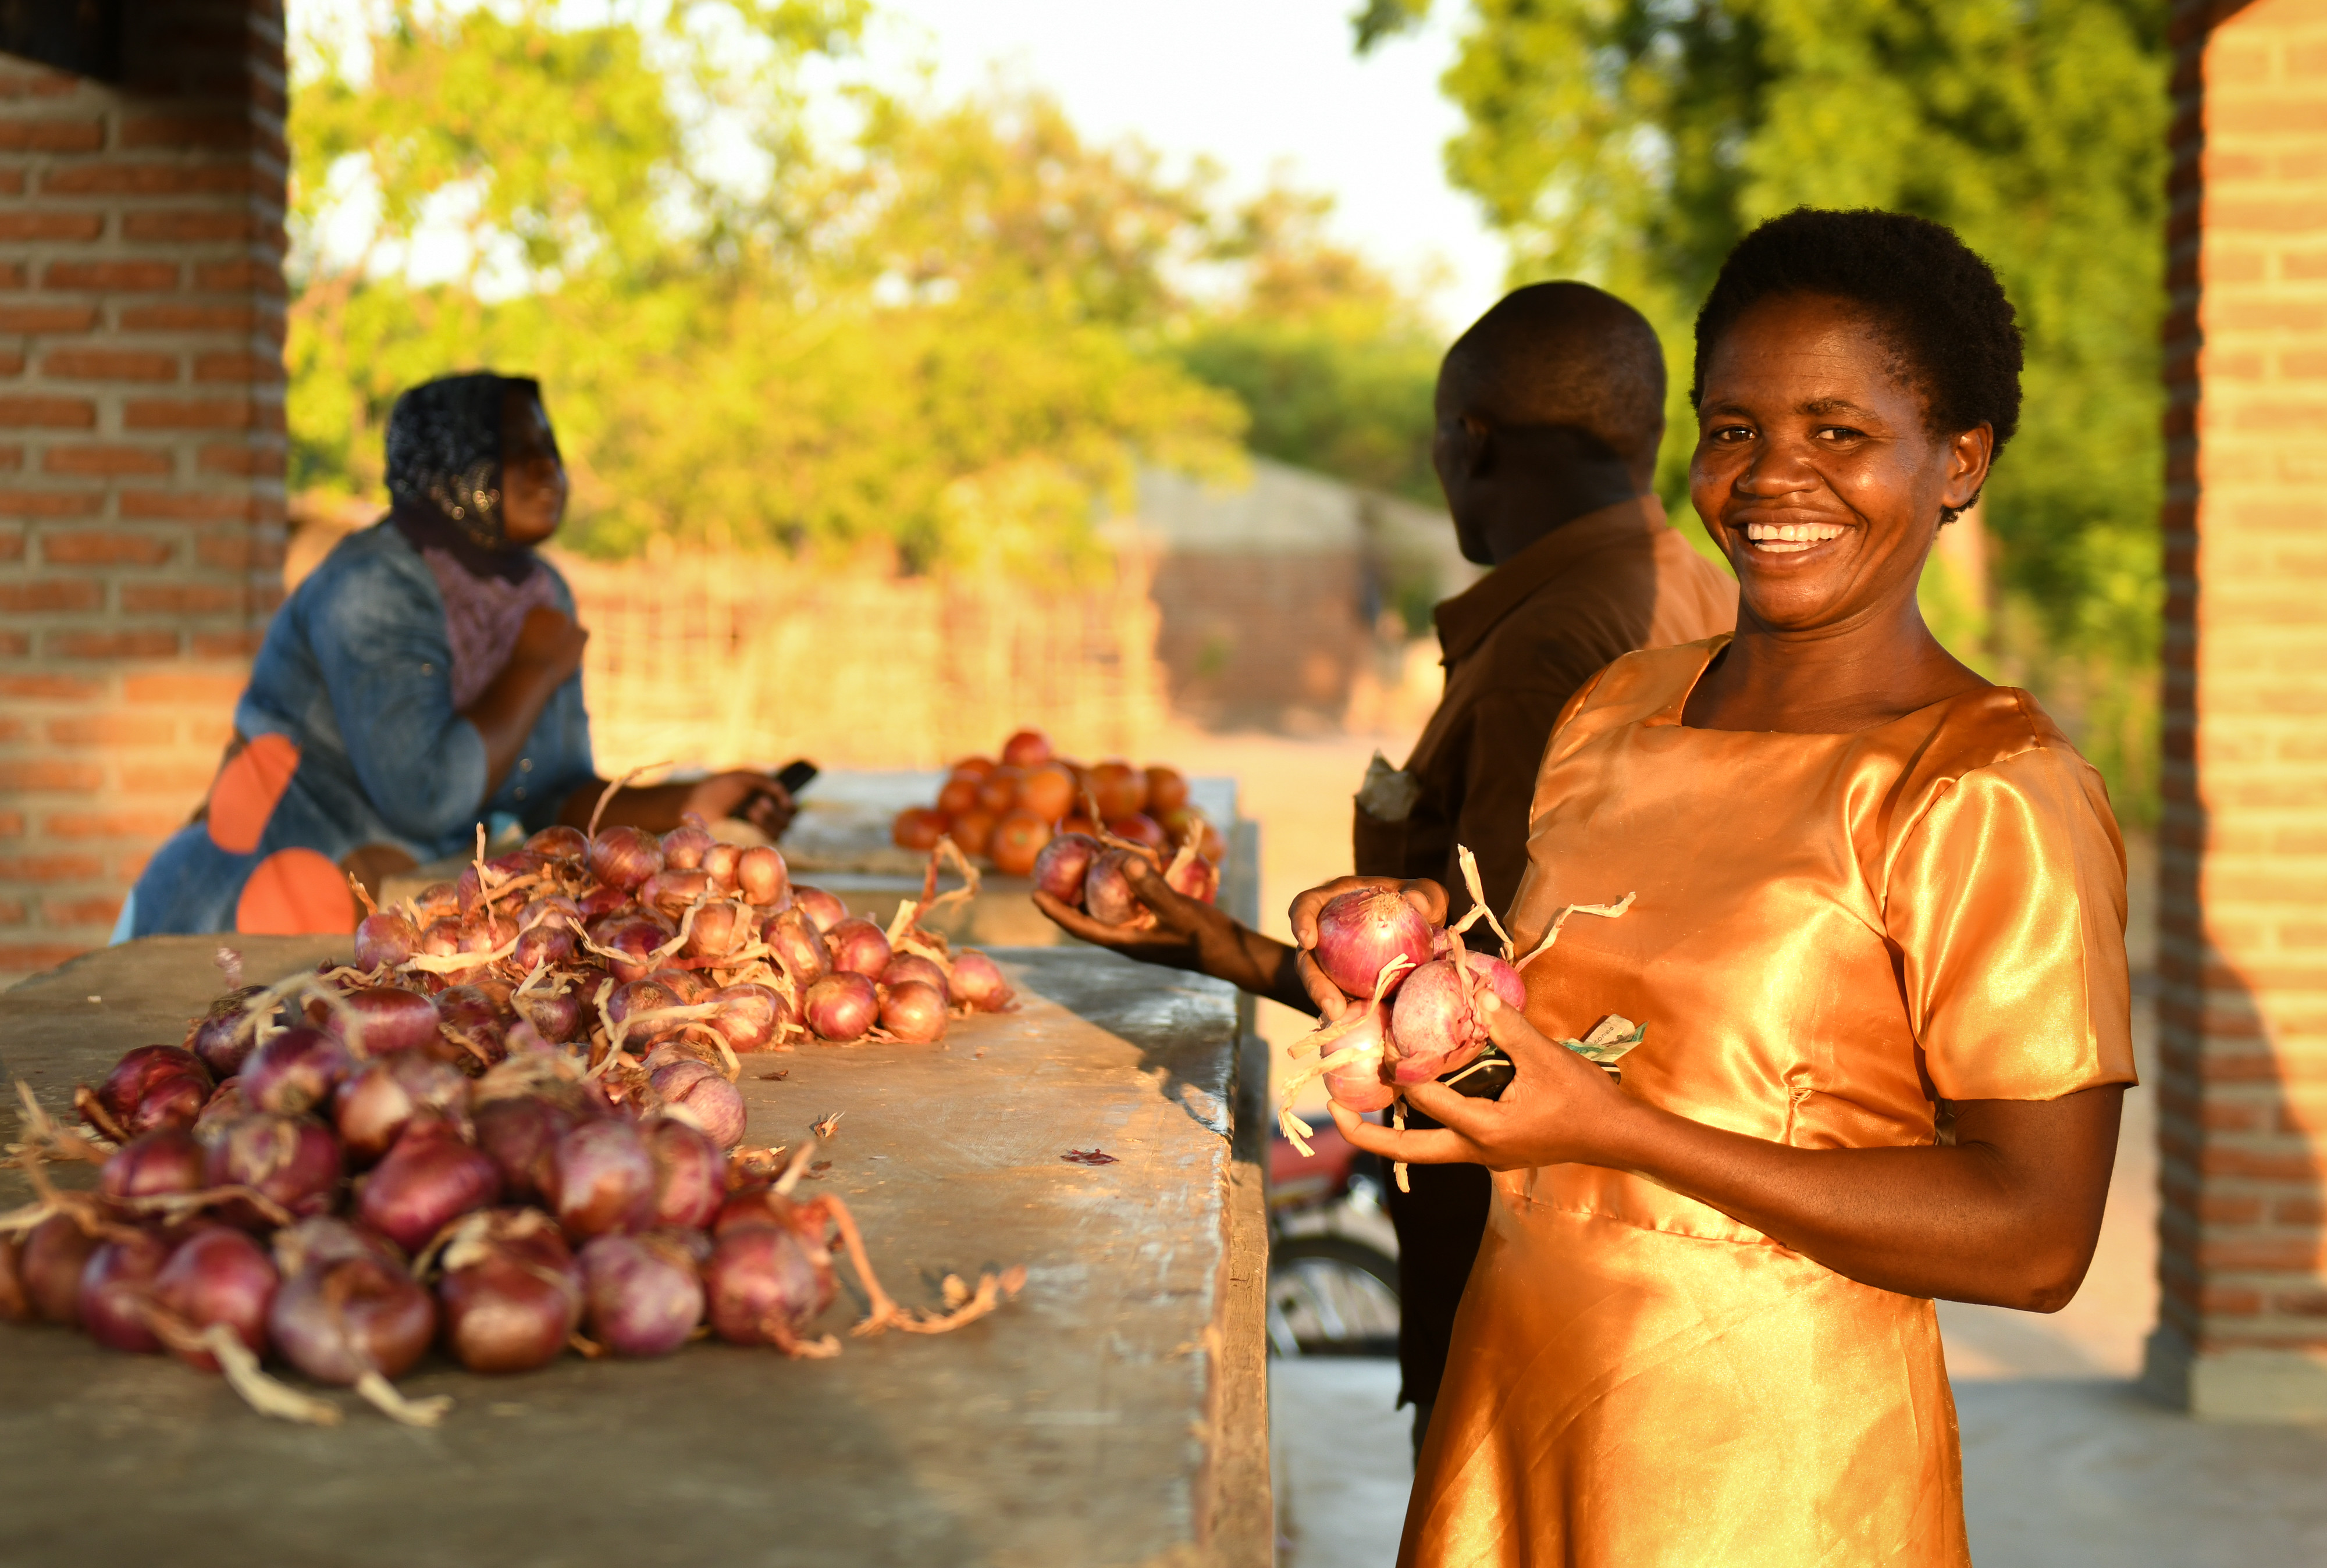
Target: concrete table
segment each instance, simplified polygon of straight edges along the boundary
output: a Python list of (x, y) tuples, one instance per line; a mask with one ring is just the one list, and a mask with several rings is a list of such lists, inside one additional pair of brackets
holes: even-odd
[[(1272, 1554), (1263, 1339), (1265, 1080), (1229, 989), (1077, 947), (1001, 952), (1023, 1010), (958, 1022), (942, 1046), (809, 1047), (744, 1059), (753, 1143), (791, 1142), (818, 1115), (845, 1111), (823, 1180), (855, 1208), (888, 1287), (909, 1304), (931, 1304), (944, 1274), (1023, 1263), (1030, 1281), (1014, 1304), (953, 1335), (851, 1340), (838, 1359), (810, 1363), (706, 1341), (658, 1363), (561, 1360), (537, 1373), (487, 1379), (432, 1357), (404, 1383), (411, 1395), (452, 1394), (457, 1409), (433, 1433), (395, 1428), (342, 1393), (345, 1423), (319, 1431), (262, 1419), (213, 1379), (164, 1358), (112, 1354), (58, 1328), (0, 1327), (0, 1564), (1266, 1564)], [(130, 1046), (175, 1040), (219, 982), (214, 938), (159, 938), (87, 956), (0, 995), (0, 1068), (56, 1111)], [(252, 977), (284, 975), (333, 949), (333, 938), (239, 938)], [(841, 1330), (859, 1309), (846, 1293), (822, 1326)], [(1096, 1147), (1119, 1162), (1092, 1168), (1060, 1157)], [(0, 1195), (12, 1207), (26, 1190), (10, 1171)]]

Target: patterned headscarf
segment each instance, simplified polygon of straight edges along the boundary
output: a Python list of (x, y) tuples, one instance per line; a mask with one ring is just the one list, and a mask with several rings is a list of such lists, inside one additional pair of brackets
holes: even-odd
[(531, 574), (531, 550), (508, 541), (502, 512), (502, 408), (506, 392), (513, 387), (539, 400), (539, 386), (534, 379), (477, 372), (446, 377), (409, 388), (397, 398), (390, 415), (386, 442), (386, 476), (397, 524), (418, 545), (447, 549), (471, 572), (518, 582)]

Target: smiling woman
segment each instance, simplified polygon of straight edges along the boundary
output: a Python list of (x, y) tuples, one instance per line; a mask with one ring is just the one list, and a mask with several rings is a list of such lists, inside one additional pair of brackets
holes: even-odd
[[(1638, 896), (1623, 919), (1568, 924), (1558, 949), (1528, 968), (1525, 1009), (1485, 1003), (1518, 1076), (1497, 1102), (1418, 1085), (1410, 1097), (1443, 1130), (1391, 1132), (1335, 1111), (1352, 1143), (1398, 1160), (1477, 1162), (1494, 1170), (1495, 1207), (1454, 1327), (1453, 1353), (1420, 1461), (1401, 1559), (1406, 1564), (1967, 1564), (1955, 1421), (1930, 1297), (2053, 1311), (2074, 1294), (2094, 1248), (2130, 1059), (2123, 854), (2099, 779), (2024, 692), (1993, 686), (1946, 654), (1920, 621), (1913, 589), (1939, 527), (1975, 499), (2017, 415), (2018, 339), (2011, 308), (1988, 268), (1944, 228), (1892, 213), (1801, 211), (1764, 225), (1733, 252), (1700, 318), (1694, 502), (1741, 583), (1734, 636), (1619, 658), (1568, 705), (1537, 774), (1527, 874), (1505, 925), (1532, 952), (1567, 907)], [(1614, 1013), (1646, 1025), (1619, 1085), (1559, 1045)], [(1313, 947), (1318, 892), (1294, 906), (1295, 940)], [(1304, 957), (1303, 973), (1328, 1014), (1341, 1003)], [(1435, 917), (1444, 892), (1417, 882), (1407, 892)]]

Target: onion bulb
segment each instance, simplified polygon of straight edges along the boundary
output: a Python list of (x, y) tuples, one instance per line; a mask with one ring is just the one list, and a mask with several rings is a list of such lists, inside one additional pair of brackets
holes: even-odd
[(586, 1319), (591, 1337), (620, 1357), (640, 1358), (667, 1356), (684, 1345), (704, 1316), (705, 1290), (694, 1259), (683, 1241), (651, 1232), (638, 1237), (606, 1236), (596, 1237), (584, 1247), (578, 1260), (584, 1280)]
[(802, 1012), (807, 1027), (820, 1039), (836, 1043), (859, 1040), (879, 1017), (879, 1000), (874, 981), (852, 971), (840, 971), (822, 977), (809, 986), (803, 996)]
[(701, 1061), (679, 1060), (655, 1069), (650, 1076), (650, 1086), (665, 1104), (682, 1108), (700, 1123), (706, 1132), (723, 1150), (741, 1144), (746, 1126), (746, 1110), (739, 1089), (715, 1069)]
[(80, 1328), (104, 1348), (135, 1353), (159, 1353), (163, 1347), (147, 1322), (145, 1310), (152, 1297), (155, 1279), (169, 1256), (170, 1246), (157, 1232), (134, 1230), (99, 1244), (85, 1264), (79, 1284), (78, 1316)]
[(792, 887), (791, 893), (795, 905), (802, 909), (819, 932), (827, 934), (849, 915), (845, 903), (836, 895), (823, 889), (803, 885)]
[[(326, 1213), (333, 1206), (342, 1178), (342, 1156), (334, 1135), (313, 1119), (254, 1112), (229, 1125), (220, 1138), (205, 1150), (204, 1184), (210, 1187), (248, 1186), (296, 1218)], [(218, 1207), (219, 1218), (248, 1228), (267, 1228), (276, 1222), (260, 1207), (238, 1198)]]
[(1011, 1009), (1015, 994), (992, 960), (985, 954), (975, 949), (965, 949), (955, 957), (950, 979), (951, 994), (955, 1001), (966, 1003), (977, 1012), (998, 1013)]
[(1398, 1054), (1393, 1071), (1394, 1081), (1402, 1086), (1434, 1079), (1470, 1063), (1490, 1042), (1487, 1022), (1455, 965), (1459, 957), (1481, 990), (1491, 990), (1504, 1004), (1523, 1009), (1527, 999), (1524, 981), (1508, 963), (1491, 956), (1469, 952), (1458, 946), (1448, 957), (1435, 960), (1411, 972), (1397, 992), (1389, 1029)]
[(99, 1175), (99, 1190), (107, 1199), (121, 1200), (200, 1191), (202, 1184), (203, 1149), (190, 1131), (173, 1127), (162, 1127), (140, 1135), (119, 1148), (107, 1159)]
[(876, 979), (891, 958), (891, 947), (880, 927), (860, 917), (850, 917), (836, 923), (824, 936), (835, 968)]
[[(1434, 931), (1418, 910), (1396, 888), (1370, 887), (1346, 892), (1328, 901), (1317, 914), (1318, 938), (1313, 957), (1325, 976), (1348, 995), (1371, 999), (1384, 966), (1402, 957), (1410, 963), (1406, 974), (1432, 960)], [(1393, 979), (1386, 994), (1394, 993), (1404, 975)]]
[(360, 1219), (411, 1253), (418, 1253), (443, 1227), (459, 1217), (487, 1207), (500, 1199), (501, 1185), (498, 1166), (489, 1156), (466, 1143), (453, 1122), (435, 1114), (423, 1114), (412, 1119), (378, 1169), (363, 1181), (357, 1209)]
[(191, 1126), (210, 1097), (213, 1083), (209, 1071), (192, 1052), (178, 1046), (153, 1045), (135, 1049), (124, 1055), (95, 1092), (97, 1106), (130, 1138), (161, 1126)]
[(735, 868), (736, 889), (747, 902), (757, 908), (775, 908), (790, 890), (788, 868), (780, 853), (771, 846), (761, 845), (745, 849), (738, 857)]
[(638, 827), (619, 826), (601, 830), (590, 845), (588, 859), (591, 873), (603, 884), (626, 891), (639, 888), (663, 867), (659, 840)]
[(258, 1109), (294, 1116), (328, 1106), (338, 1086), (352, 1069), (355, 1062), (344, 1043), (318, 1029), (301, 1024), (274, 1035), (251, 1054), (239, 1075), (244, 1100)]
[[(266, 1349), (266, 1320), (279, 1286), (279, 1274), (266, 1250), (243, 1231), (213, 1227), (197, 1231), (176, 1247), (154, 1280), (154, 1302), (197, 1330), (222, 1323), (255, 1355), (263, 1357)], [(214, 1355), (207, 1350), (172, 1347), (173, 1355), (208, 1373), (221, 1370)]]
[(1084, 883), (1091, 864), (1105, 850), (1098, 839), (1080, 833), (1062, 833), (1044, 845), (1031, 871), (1035, 888), (1073, 907), (1084, 905)]
[(577, 1239), (610, 1233), (634, 1233), (649, 1227), (654, 1217), (657, 1171), (645, 1140), (635, 1125), (619, 1118), (605, 1118), (579, 1125), (561, 1136), (556, 1147), (552, 1165), (557, 1218), (568, 1235)]
[(924, 1044), (940, 1040), (946, 1031), (949, 1013), (946, 994), (938, 988), (918, 980), (907, 980), (883, 988), (879, 1016), (881, 1026), (900, 1041)]
[(439, 1285), (447, 1347), (466, 1369), (481, 1373), (515, 1373), (544, 1365), (563, 1354), (580, 1321), (584, 1294), (582, 1275), (564, 1238), (538, 1209), (497, 1209), (472, 1216), (445, 1248), (442, 1259), (445, 1273)]

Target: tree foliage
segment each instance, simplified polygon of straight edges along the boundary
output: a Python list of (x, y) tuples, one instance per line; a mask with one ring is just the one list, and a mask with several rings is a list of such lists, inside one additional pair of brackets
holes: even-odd
[[(1471, 0), (1466, 33), (1444, 84), (1467, 120), (1446, 153), (1451, 178), (1477, 196), (1514, 249), (1514, 279), (1580, 275), (1639, 303), (1664, 333), (1675, 370), (1674, 430), (1687, 432), (1688, 324), (1724, 254), (1752, 225), (1799, 205), (1888, 207), (1949, 223), (2000, 271), (2029, 340), (2024, 424), (1987, 491), (1986, 524), (1999, 545), (1996, 665), (2049, 687), (2136, 814), (2154, 793), (2154, 682), (2162, 591), (2155, 529), (2163, 481), (2158, 329), (2162, 318), (2167, 66), (2161, 0)], [(1361, 49), (1425, 14), (1430, 0), (1370, 0), (1355, 19)], [(1668, 443), (1660, 483), (1677, 499), (1688, 443)]]

